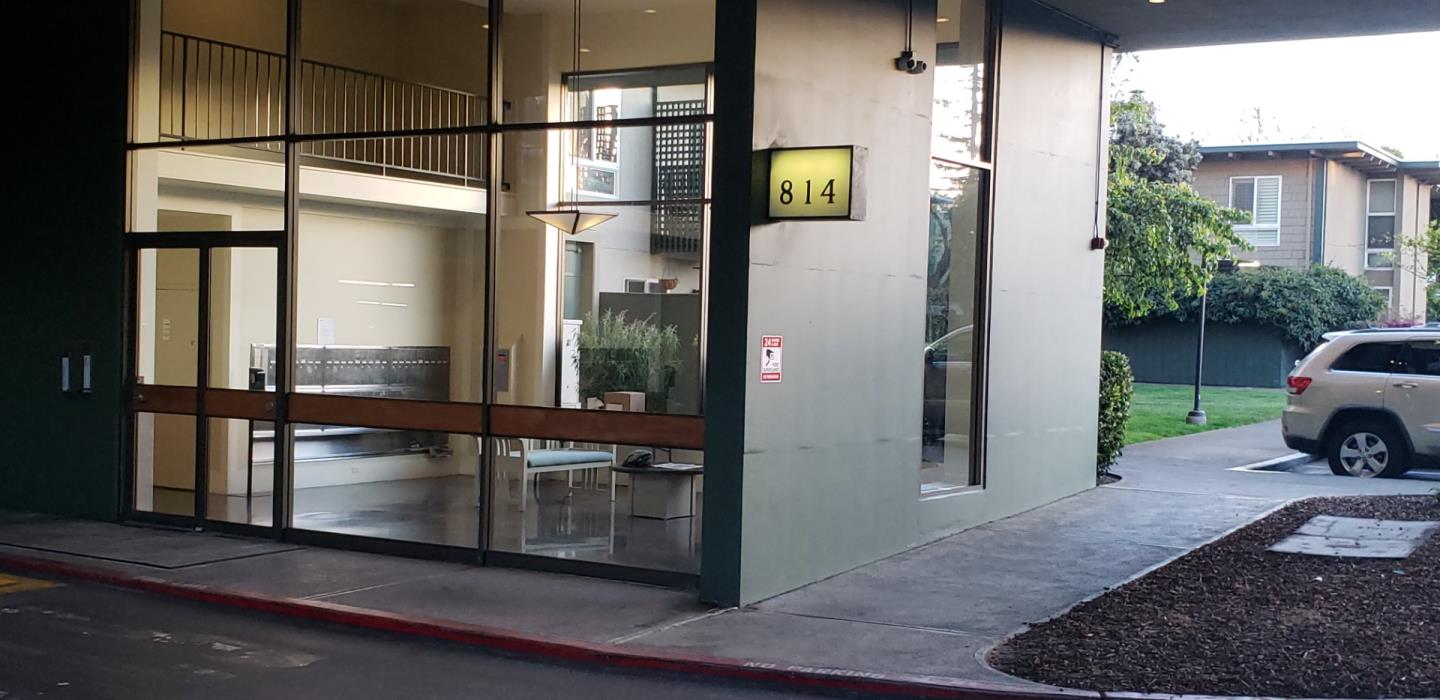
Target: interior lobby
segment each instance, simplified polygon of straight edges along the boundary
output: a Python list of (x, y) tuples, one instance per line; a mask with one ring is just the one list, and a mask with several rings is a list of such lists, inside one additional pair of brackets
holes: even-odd
[[(385, 416), (443, 402), (701, 416), (702, 246), (708, 224), (707, 131), (712, 112), (714, 2), (686, 0), (659, 3), (516, 1), (505, 3), (504, 95), (491, 100), (491, 10), (467, 0), (307, 0), (299, 11), (299, 72), (290, 77), (285, 0), (153, 0), (136, 6), (133, 141), (129, 171), (129, 232), (205, 241), (208, 245), (134, 248), (134, 359), (137, 384), (276, 394), (282, 381), (296, 394), (385, 400), (368, 423), (341, 409), (329, 409), (330, 422), (293, 422), (279, 433), (271, 420), (141, 410), (134, 412), (134, 511), (271, 528), (279, 484), (285, 528), (464, 549), (487, 549), (698, 575), (704, 446), (403, 429)], [(634, 507), (636, 481), (686, 502)], [(574, 211), (604, 220), (589, 230), (552, 225)], [(501, 136), (486, 127), (498, 123), (527, 125)]]

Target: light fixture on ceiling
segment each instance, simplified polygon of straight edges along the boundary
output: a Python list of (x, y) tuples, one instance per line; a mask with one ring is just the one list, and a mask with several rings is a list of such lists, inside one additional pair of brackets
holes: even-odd
[(645, 14), (650, 15), (657, 14), (659, 10), (648, 8), (643, 11), (644, 13)]
[(490, 25), (487, 23), (483, 24), (482, 25), (482, 29), (486, 30), (490, 29)]
[(537, 210), (525, 212), (528, 216), (571, 235), (578, 234), (593, 228), (615, 217), (617, 214), (601, 212), (584, 212), (572, 210)]
[(936, 22), (939, 23), (946, 23), (950, 22), (950, 19), (946, 17), (937, 17)]
[(582, 47), (579, 50), (580, 53), (590, 53), (592, 49)]
[(1165, 0), (1149, 0), (1147, 1), (1151, 4), (1163, 4), (1167, 1)]

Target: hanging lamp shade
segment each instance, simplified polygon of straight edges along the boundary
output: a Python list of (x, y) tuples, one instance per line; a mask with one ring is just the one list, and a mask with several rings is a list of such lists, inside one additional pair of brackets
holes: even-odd
[(576, 210), (535, 210), (526, 212), (528, 216), (571, 235), (578, 234), (595, 227), (615, 217), (617, 214), (600, 212), (583, 212)]

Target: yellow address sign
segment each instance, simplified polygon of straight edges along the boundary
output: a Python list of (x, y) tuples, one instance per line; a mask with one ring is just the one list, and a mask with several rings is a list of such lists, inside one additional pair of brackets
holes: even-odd
[(856, 146), (828, 146), (824, 147), (781, 148), (770, 150), (768, 185), (768, 218), (773, 220), (796, 219), (864, 220), (864, 166), (866, 149)]

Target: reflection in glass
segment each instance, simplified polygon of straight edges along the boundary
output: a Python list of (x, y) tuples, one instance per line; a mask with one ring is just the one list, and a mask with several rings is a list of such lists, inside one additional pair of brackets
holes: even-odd
[(474, 548), (478, 546), (478, 439), (472, 436), (428, 431), (394, 430), (323, 425), (297, 425), (294, 429), (294, 457), (292, 509), (292, 526), (297, 529)]
[(973, 485), (970, 458), (975, 332), (975, 281), (977, 238), (984, 193), (982, 172), (934, 160), (931, 173), (930, 239), (927, 273), (927, 295), (923, 385), (921, 495)]
[[(676, 572), (698, 573), (703, 483), (703, 452), (687, 450), (523, 438), (492, 438), (496, 456), (491, 488), (491, 549)], [(650, 467), (639, 466), (643, 458), (648, 458)]]
[(185, 516), (194, 516), (194, 503), (196, 448), (195, 436), (197, 421), (196, 416), (149, 413), (135, 413), (134, 418), (134, 507), (136, 511)]
[(259, 391), (275, 391), (275, 367), (266, 360), (273, 360), (266, 349), (274, 346), (276, 329), (278, 254), (275, 248), (213, 248), (211, 252), (209, 314), (209, 387)]
[(975, 161), (983, 158), (987, 22), (986, 17), (986, 0), (939, 0), (937, 17), (948, 20), (937, 24), (937, 45), (934, 72), (934, 104), (932, 118), (932, 157)]
[[(307, 159), (300, 176), (295, 368), (296, 390), (300, 392), (443, 401), (481, 402), (484, 353), (485, 229), (486, 191), (471, 183), (418, 179), (413, 171), (359, 172), (348, 164)], [(396, 144), (404, 139), (372, 139)], [(332, 142), (319, 142), (318, 147), (331, 148)], [(266, 363), (273, 362), (272, 345)]]

